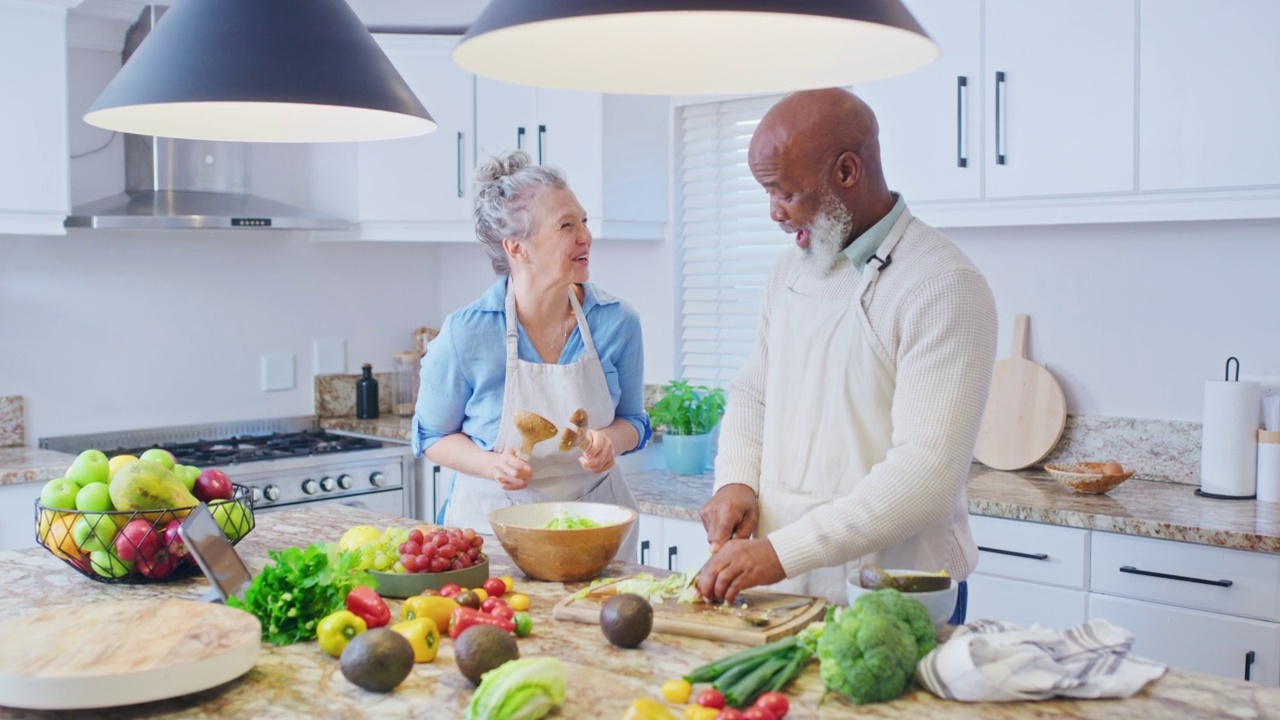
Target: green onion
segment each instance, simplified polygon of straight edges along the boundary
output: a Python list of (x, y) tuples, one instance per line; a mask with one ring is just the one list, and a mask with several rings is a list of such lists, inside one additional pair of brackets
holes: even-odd
[(797, 640), (793, 635), (783, 639), (741, 651), (696, 668), (685, 675), (684, 679), (693, 684), (709, 682), (717, 678), (731, 667), (779, 654), (785, 650), (789, 650), (796, 645)]

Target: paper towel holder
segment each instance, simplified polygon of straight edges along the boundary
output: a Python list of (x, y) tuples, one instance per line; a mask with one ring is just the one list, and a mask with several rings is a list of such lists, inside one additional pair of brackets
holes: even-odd
[[(1224, 371), (1224, 382), (1239, 382), (1240, 366), (1240, 362), (1238, 358), (1234, 356), (1229, 356), (1226, 361)], [(1212, 499), (1231, 500), (1251, 500), (1256, 499), (1256, 488), (1255, 493), (1248, 495), (1230, 495), (1206, 492), (1200, 488), (1196, 488), (1193, 493), (1198, 496)], [(1235, 365), (1235, 375), (1234, 380), (1231, 375), (1232, 365), (1233, 361)]]
[(1240, 363), (1237, 357), (1231, 356), (1226, 361), (1224, 372), (1224, 382), (1231, 382), (1231, 365), (1233, 361), (1235, 364), (1235, 376), (1234, 381), (1239, 383)]

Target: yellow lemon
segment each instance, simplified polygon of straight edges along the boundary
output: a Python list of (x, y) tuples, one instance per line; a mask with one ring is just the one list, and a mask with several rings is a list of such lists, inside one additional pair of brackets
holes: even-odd
[(382, 532), (373, 526), (363, 525), (352, 527), (345, 532), (339, 541), (338, 545), (340, 550), (354, 550), (367, 543), (378, 539), (382, 536)]
[(138, 460), (139, 458), (128, 454), (115, 456), (109, 459), (108, 464), (108, 478), (113, 477), (119, 468), (131, 462)]

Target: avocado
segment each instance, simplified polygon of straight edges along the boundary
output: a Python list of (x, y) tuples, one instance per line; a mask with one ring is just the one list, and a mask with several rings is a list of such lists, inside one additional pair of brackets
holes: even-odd
[(612, 645), (623, 648), (634, 648), (646, 639), (652, 630), (654, 612), (648, 600), (636, 594), (625, 593), (617, 595), (605, 602), (601, 610), (600, 621), (602, 632)]
[(461, 673), (473, 683), (478, 684), (483, 674), (511, 660), (519, 658), (519, 652), (516, 640), (511, 634), (497, 627), (486, 625), (476, 625), (463, 631), (455, 641), (455, 661)]
[(904, 593), (925, 592), (944, 590), (950, 587), (951, 578), (944, 573), (911, 575), (894, 575), (877, 566), (865, 566), (861, 569), (859, 581), (862, 587), (870, 590), (889, 589), (894, 589)]
[(364, 689), (377, 692), (388, 692), (400, 684), (411, 672), (414, 664), (414, 654), (412, 646), (405, 637), (382, 626), (355, 636), (340, 655), (340, 667), (343, 675), (354, 684)]

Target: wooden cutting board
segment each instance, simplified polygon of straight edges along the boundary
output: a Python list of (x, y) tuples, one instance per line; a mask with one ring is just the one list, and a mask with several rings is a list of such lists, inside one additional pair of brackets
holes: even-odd
[[(756, 591), (747, 591), (739, 595), (745, 602), (745, 607), (694, 603), (678, 603), (673, 600), (654, 605), (653, 632), (686, 636), (745, 645), (761, 645), (797, 632), (821, 616), (826, 604), (823, 598)], [(617, 594), (616, 583), (630, 578), (625, 577), (593, 587), (585, 597), (576, 600), (572, 594), (556, 604), (552, 613), (553, 619), (598, 624), (602, 605)], [(744, 619), (743, 615), (767, 618), (767, 624), (756, 626)]]
[(1057, 444), (1064, 430), (1066, 417), (1065, 397), (1059, 384), (1046, 368), (1028, 359), (1026, 353), (1029, 317), (1019, 313), (1015, 318), (1010, 356), (995, 363), (990, 391), (974, 455), (979, 462), (998, 470), (1015, 470), (1031, 466), (1046, 457)]
[(257, 661), (261, 642), (260, 622), (252, 614), (221, 605), (184, 600), (134, 600), (51, 607), (0, 622), (0, 705), (28, 709), (78, 709), (111, 707), (175, 697), (211, 688), (247, 673)]

